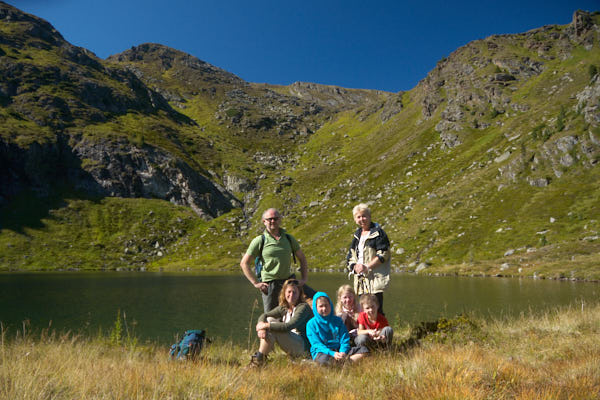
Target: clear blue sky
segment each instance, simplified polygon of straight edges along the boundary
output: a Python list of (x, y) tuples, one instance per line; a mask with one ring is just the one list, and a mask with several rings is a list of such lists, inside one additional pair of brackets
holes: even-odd
[(436, 65), (437, 61), (469, 42), (495, 34), (518, 33), (545, 25), (570, 23), (575, 9), (591, 11), (600, 10), (600, 0), (548, 0), (544, 1), (512, 0), (495, 1), (477, 0), (459, 1), (437, 0), (383, 1), (328, 0), (169, 0), (8, 0), (9, 4), (47, 20), (72, 44), (86, 48), (103, 58), (142, 43), (155, 42), (189, 53), (209, 63), (233, 73), (247, 81), (287, 85), (298, 80), (354, 88), (380, 89), (394, 92), (411, 89)]

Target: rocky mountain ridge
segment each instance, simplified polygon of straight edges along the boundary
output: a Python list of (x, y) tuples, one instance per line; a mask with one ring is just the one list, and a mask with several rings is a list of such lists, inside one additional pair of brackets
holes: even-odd
[[(483, 40), (472, 42), (458, 50), (440, 62), (432, 72), (414, 90), (423, 94), (421, 100), (423, 119), (431, 119), (437, 112), (441, 118), (434, 128), (440, 135), (443, 147), (452, 148), (462, 143), (462, 136), (473, 133), (465, 132), (465, 128), (486, 129), (492, 125), (485, 116), (502, 116), (506, 118), (531, 114), (532, 107), (522, 89), (546, 70), (545, 63), (556, 59), (567, 60), (572, 57), (572, 53), (579, 45), (589, 52), (598, 36), (598, 27), (588, 13), (578, 11), (573, 16), (572, 24), (563, 29), (555, 26), (548, 26), (517, 35), (496, 35)], [(511, 163), (500, 168), (499, 175), (513, 181), (527, 170), (536, 171), (536, 165), (546, 162), (552, 165), (554, 175), (559, 178), (562, 173), (561, 167), (569, 168), (574, 162), (574, 158), (583, 159), (583, 164), (590, 167), (598, 162), (597, 138), (591, 131), (586, 134), (561, 138), (555, 142), (546, 142), (536, 150), (531, 147), (522, 151), (522, 157), (514, 158)], [(578, 100), (573, 110), (584, 113), (586, 123), (594, 125), (600, 116), (595, 97), (599, 81), (596, 77), (591, 77), (589, 84), (581, 91), (574, 95)], [(567, 73), (555, 80), (554, 85), (545, 89), (545, 95), (554, 96), (567, 88), (575, 80)], [(549, 139), (552, 121), (548, 122), (544, 116), (534, 130), (541, 131), (534, 134)], [(539, 59), (533, 59), (528, 56), (516, 56), (514, 49), (518, 46), (536, 52)], [(526, 134), (535, 133), (517, 129), (504, 133), (511, 142)], [(511, 148), (501, 152), (496, 151), (496, 161), (500, 162), (519, 149)], [(550, 179), (539, 177), (526, 177), (532, 185), (546, 185)], [(571, 153), (576, 145), (579, 151), (575, 157)], [(503, 126), (505, 122), (495, 121), (497, 125)], [(565, 130), (566, 126), (561, 126), (559, 131)]]

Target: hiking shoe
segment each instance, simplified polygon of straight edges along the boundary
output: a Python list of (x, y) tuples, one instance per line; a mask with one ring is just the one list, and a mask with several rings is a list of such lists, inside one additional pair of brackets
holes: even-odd
[(256, 353), (252, 355), (250, 361), (248, 365), (249, 368), (257, 368), (262, 367), (266, 364), (267, 358), (267, 357), (262, 354), (263, 353), (257, 351)]

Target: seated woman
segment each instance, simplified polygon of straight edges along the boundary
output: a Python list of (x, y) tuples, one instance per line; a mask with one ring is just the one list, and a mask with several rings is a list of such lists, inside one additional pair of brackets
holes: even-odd
[(357, 319), (359, 314), (362, 310), (358, 301), (358, 299), (352, 287), (346, 284), (340, 287), (337, 292), (337, 301), (335, 309), (335, 314), (341, 318), (349, 332), (351, 339), (356, 338), (358, 325)]
[(313, 316), (310, 306), (305, 302), (303, 290), (296, 279), (288, 279), (284, 283), (279, 296), (279, 306), (259, 317), (256, 327), (257, 334), (260, 340), (259, 349), (251, 358), (250, 366), (262, 366), (266, 361), (266, 357), (273, 349), (276, 342), (286, 354), (292, 357), (303, 357), (308, 356), (310, 345), (306, 336), (306, 324)]

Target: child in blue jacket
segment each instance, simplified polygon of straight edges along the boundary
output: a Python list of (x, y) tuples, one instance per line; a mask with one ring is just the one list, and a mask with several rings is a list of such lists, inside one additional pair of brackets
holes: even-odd
[(313, 309), (314, 317), (307, 323), (306, 332), (309, 341), (311, 345), (310, 352), (314, 360), (321, 365), (327, 365), (332, 363), (346, 360), (348, 357), (352, 362), (357, 361), (364, 357), (369, 351), (365, 346), (358, 346), (351, 348), (348, 331), (341, 318), (335, 315), (332, 311), (332, 303), (326, 293), (322, 292), (317, 292), (313, 298)]

